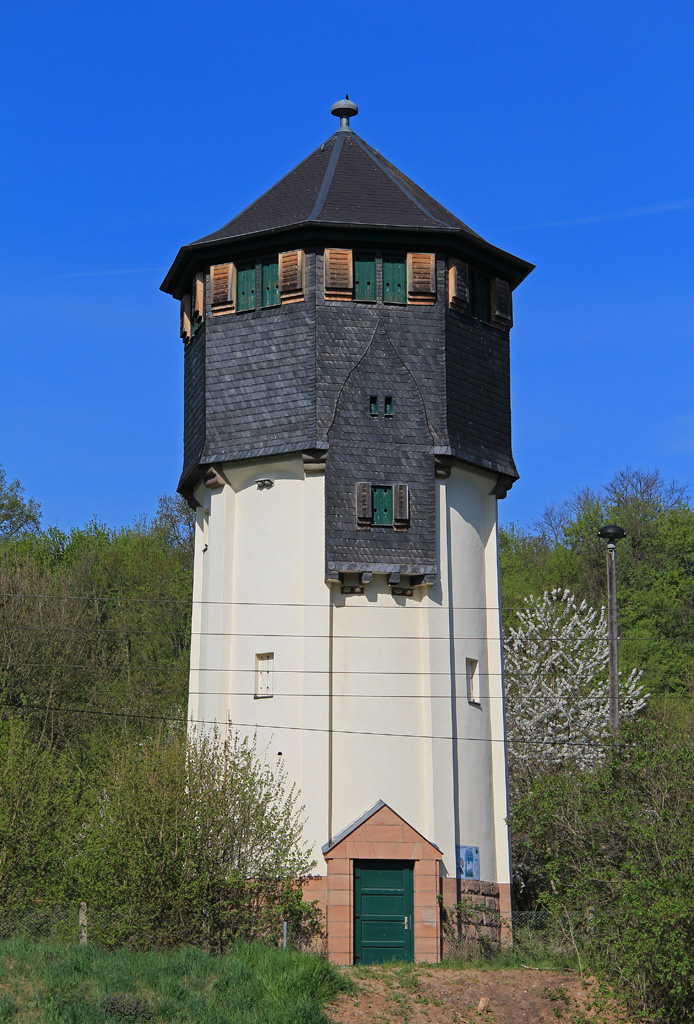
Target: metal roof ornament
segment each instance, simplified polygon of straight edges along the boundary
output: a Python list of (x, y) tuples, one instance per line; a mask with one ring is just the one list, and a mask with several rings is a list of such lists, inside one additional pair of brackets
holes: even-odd
[(340, 100), (333, 104), (331, 108), (331, 113), (340, 118), (340, 130), (348, 131), (352, 131), (349, 122), (350, 116), (356, 116), (358, 113), (358, 108), (356, 104), (350, 100), (347, 93), (344, 100)]

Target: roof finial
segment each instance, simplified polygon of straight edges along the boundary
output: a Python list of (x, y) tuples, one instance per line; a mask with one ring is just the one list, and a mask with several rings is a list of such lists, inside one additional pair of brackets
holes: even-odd
[(358, 113), (358, 108), (356, 104), (350, 100), (347, 93), (345, 99), (334, 103), (331, 108), (331, 113), (336, 116), (340, 117), (340, 130), (348, 131), (352, 131), (349, 124), (350, 116), (356, 116)]

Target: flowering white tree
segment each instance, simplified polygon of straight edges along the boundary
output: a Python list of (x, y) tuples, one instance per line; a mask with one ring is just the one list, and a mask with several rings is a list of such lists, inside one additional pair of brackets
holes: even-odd
[[(599, 612), (582, 601), (579, 605), (570, 590), (555, 589), (539, 598), (532, 596), (524, 599), (525, 608), (517, 613), (519, 625), (504, 632), (504, 668), (507, 699), (506, 708), (509, 766), (512, 790), (524, 785), (538, 772), (569, 764), (581, 769), (596, 766), (603, 758), (605, 741), (609, 735), (609, 649), (608, 626), (604, 606)], [(642, 672), (634, 669), (625, 682), (620, 681), (620, 717), (633, 717), (645, 704), (648, 696), (639, 684)]]

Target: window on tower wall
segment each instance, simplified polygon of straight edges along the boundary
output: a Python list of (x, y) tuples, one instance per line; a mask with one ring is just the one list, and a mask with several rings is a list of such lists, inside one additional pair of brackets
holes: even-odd
[(357, 525), (364, 530), (372, 527), (390, 527), (396, 530), (408, 529), (410, 515), (409, 490), (408, 484), (385, 484), (366, 482), (360, 482), (356, 488), (356, 501)]
[(262, 294), (261, 303), (262, 307), (268, 307), (280, 305), (279, 280), (278, 262), (276, 258), (262, 262)]
[(377, 297), (376, 286), (376, 261), (375, 256), (360, 254), (356, 254), (354, 261), (354, 301), (371, 302), (376, 302)]
[(406, 256), (383, 257), (383, 301), (387, 304), (407, 304), (407, 281)]
[(245, 263), (237, 265), (236, 272), (236, 312), (242, 312), (256, 309), (256, 299), (255, 295), (256, 285), (256, 267), (255, 263)]

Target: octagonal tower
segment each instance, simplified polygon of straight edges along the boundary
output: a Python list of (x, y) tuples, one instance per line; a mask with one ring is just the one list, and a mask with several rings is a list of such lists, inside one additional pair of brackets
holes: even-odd
[(437, 894), (451, 905), (466, 891), (497, 900), (503, 915), (511, 912), (497, 540), (497, 504), (517, 477), (511, 446), (509, 351), (513, 291), (533, 267), (488, 243), (401, 173), (351, 129), (355, 104), (340, 101), (340, 128), (290, 173), (222, 228), (180, 250), (161, 288), (181, 301), (181, 333), (185, 346), (184, 464), (179, 488), (197, 511), (189, 712), (196, 721), (226, 725), (254, 734), (300, 788), (306, 811), (305, 837), (318, 863), (311, 893), (325, 905), (329, 953), (337, 963), (396, 957), (436, 960), (442, 951)]

